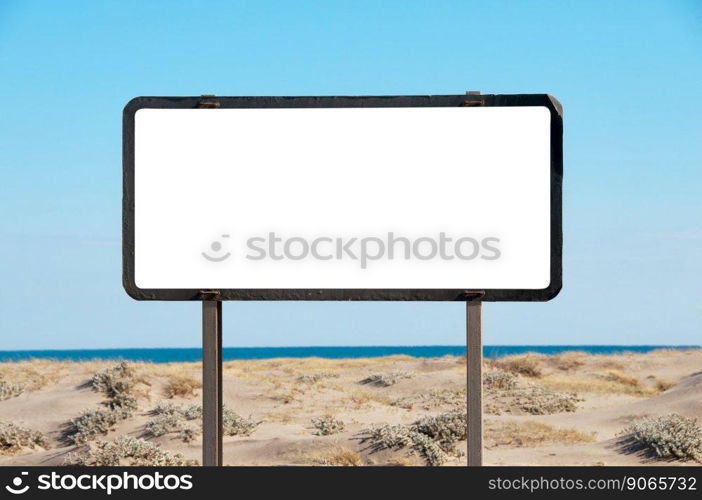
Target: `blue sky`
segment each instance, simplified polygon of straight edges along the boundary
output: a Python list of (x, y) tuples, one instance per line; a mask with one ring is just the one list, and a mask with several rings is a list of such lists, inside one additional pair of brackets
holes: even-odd
[[(411, 1), (293, 2), (0, 1), (0, 179), (0, 349), (199, 346), (201, 313), (197, 303), (136, 302), (126, 296), (121, 285), (121, 110), (129, 98), (140, 95), (258, 95), (437, 94), (480, 90), (485, 93), (553, 93), (565, 107), (564, 290), (553, 302), (538, 304), (485, 304), (485, 342), (491, 344), (701, 344), (702, 322), (702, 124), (702, 3), (691, 1), (511, 2), (415, 2)], [(225, 345), (459, 344), (465, 341), (463, 304), (391, 303), (225, 303)]]

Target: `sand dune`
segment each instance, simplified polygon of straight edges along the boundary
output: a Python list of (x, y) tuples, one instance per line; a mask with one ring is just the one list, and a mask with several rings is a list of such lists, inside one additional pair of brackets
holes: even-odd
[[(313, 358), (226, 362), (223, 388), (225, 404), (238, 414), (260, 423), (249, 436), (226, 436), (224, 455), (226, 465), (347, 465), (425, 465), (422, 454), (409, 454), (409, 448), (373, 451), (358, 438), (364, 430), (379, 424), (410, 424), (423, 417), (465, 408), (465, 359), (453, 357), (426, 359), (397, 356), (371, 359), (326, 360)], [(515, 359), (513, 364), (486, 361), (486, 373), (509, 373), (517, 387), (504, 392), (486, 387), (486, 464), (502, 465), (630, 465), (667, 463), (622, 447), (622, 431), (636, 417), (662, 415), (674, 412), (691, 417), (702, 418), (702, 350), (664, 351), (650, 353), (597, 356), (578, 353), (550, 357), (537, 355)], [(115, 361), (80, 363), (36, 361), (0, 364), (0, 380), (25, 384), (26, 389), (21, 395), (0, 401), (0, 421), (9, 422), (46, 434), (49, 449), (25, 447), (0, 454), (0, 465), (62, 465), (68, 453), (83, 449), (66, 441), (67, 422), (86, 409), (102, 408), (107, 396), (94, 390), (89, 383), (95, 370), (114, 365)], [(182, 407), (199, 403), (200, 389), (167, 400), (169, 382), (198, 379), (200, 367), (198, 363), (159, 364), (135, 363), (137, 408), (132, 416), (117, 423), (113, 430), (92, 440), (111, 440), (124, 435), (145, 438), (164, 449), (194, 459), (200, 459), (200, 436), (187, 443), (176, 432), (153, 438), (144, 433), (156, 403), (164, 399)], [(541, 415), (538, 405), (552, 396), (577, 392), (576, 410)], [(319, 436), (312, 420), (326, 415), (343, 422), (342, 432)], [(465, 465), (464, 444), (460, 441), (448, 457), (445, 465)], [(361, 382), (376, 373), (391, 385)], [(531, 406), (524, 406), (523, 398), (533, 393), (539, 396)]]

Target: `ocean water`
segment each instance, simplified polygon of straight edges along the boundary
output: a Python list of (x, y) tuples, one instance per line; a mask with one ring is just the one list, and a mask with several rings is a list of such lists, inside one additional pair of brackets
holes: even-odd
[[(223, 347), (223, 360), (246, 360), (280, 358), (295, 358), (316, 357), (337, 359), (348, 358), (378, 357), (392, 355), (406, 355), (422, 358), (440, 357), (447, 355), (465, 355), (466, 346), (367, 346), (355, 347), (351, 346), (331, 347)], [(99, 359), (141, 361), (160, 363), (173, 362), (200, 361), (202, 351), (198, 348), (133, 348), (126, 349), (56, 350), (0, 351), (0, 362), (39, 359), (71, 360), (75, 361)], [(491, 358), (531, 352), (551, 355), (571, 351), (580, 351), (592, 354), (612, 354), (628, 352), (644, 353), (659, 349), (694, 349), (702, 346), (628, 345), (551, 345), (547, 346), (513, 345), (484, 346), (484, 356)]]

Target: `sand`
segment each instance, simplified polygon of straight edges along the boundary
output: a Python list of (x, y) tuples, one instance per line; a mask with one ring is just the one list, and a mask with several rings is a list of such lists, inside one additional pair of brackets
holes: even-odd
[[(228, 465), (327, 465), (354, 463), (360, 465), (424, 465), (423, 457), (409, 454), (407, 449), (374, 452), (358, 439), (363, 430), (377, 424), (410, 424), (419, 418), (461, 408), (465, 399), (465, 358), (449, 357), (426, 359), (397, 356), (382, 358), (331, 360), (313, 358), (226, 362), (224, 376), (224, 403), (239, 414), (261, 422), (251, 435), (225, 437), (224, 462)], [(641, 451), (634, 451), (623, 445), (622, 432), (634, 418), (672, 413), (702, 419), (702, 350), (663, 350), (645, 354), (595, 355), (575, 353), (559, 356), (530, 356), (527, 364), (539, 372), (516, 376), (519, 387), (538, 387), (561, 393), (575, 391), (580, 399), (575, 411), (541, 415), (527, 413), (493, 390), (486, 390), (485, 443), (486, 465), (671, 465)], [(97, 369), (114, 365), (115, 361), (71, 362), (32, 361), (0, 364), (0, 378), (30, 386), (23, 394), (0, 402), (0, 421), (11, 422), (46, 434), (50, 448), (27, 448), (0, 455), (0, 465), (61, 465), (68, 454), (79, 448), (66, 442), (64, 436), (68, 421), (87, 409), (100, 407), (107, 397), (90, 386), (90, 378)], [(199, 379), (199, 363), (150, 364), (132, 363), (138, 375), (138, 411), (98, 440), (111, 440), (123, 435), (144, 437), (144, 428), (157, 401), (168, 401), (185, 406), (200, 402), (200, 388), (189, 395), (165, 398), (168, 382), (179, 377)], [(199, 460), (201, 452), (200, 436), (188, 444), (175, 433), (147, 439), (168, 450)], [(327, 414), (345, 423), (343, 432), (325, 436), (316, 435), (312, 420)], [(372, 374), (394, 373), (404, 374), (394, 384), (386, 387), (360, 383)], [(464, 444), (460, 443), (445, 465), (465, 465)], [(537, 437), (530, 426), (537, 422), (548, 425), (544, 438)], [(500, 363), (486, 362), (486, 372), (494, 372)], [(514, 423), (517, 430), (507, 437), (504, 428)], [(509, 369), (519, 373), (524, 357)], [(682, 465), (695, 462), (671, 462)]]

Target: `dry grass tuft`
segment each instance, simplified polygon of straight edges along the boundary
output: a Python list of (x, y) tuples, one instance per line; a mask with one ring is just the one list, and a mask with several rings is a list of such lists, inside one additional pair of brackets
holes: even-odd
[(188, 373), (180, 373), (172, 376), (168, 381), (163, 391), (165, 397), (171, 399), (175, 397), (190, 397), (195, 395), (195, 390), (202, 388), (202, 381)]
[(365, 464), (361, 456), (355, 451), (346, 447), (338, 447), (330, 449), (324, 450), (310, 454), (302, 458), (302, 462), (314, 465), (327, 466), (364, 466)]
[(640, 397), (653, 395), (661, 391), (657, 388), (645, 385), (635, 377), (626, 374), (618, 370), (609, 369), (600, 372), (565, 375), (550, 375), (542, 378), (541, 383), (544, 387), (551, 390), (589, 393), (610, 394), (620, 394)]
[(595, 434), (581, 432), (575, 429), (569, 429), (557, 428), (547, 424), (531, 421), (518, 422), (514, 421), (491, 421), (486, 427), (486, 440), (493, 446), (520, 447), (532, 447), (550, 444), (581, 444), (595, 441)]
[(655, 390), (660, 393), (664, 392), (670, 389), (676, 385), (676, 383), (672, 381), (660, 379), (655, 380)]
[(30, 360), (0, 363), (0, 401), (14, 397), (26, 392), (34, 391), (42, 388), (51, 383), (57, 382), (65, 371), (66, 363), (50, 360)]
[(387, 406), (396, 406), (394, 399), (387, 395), (383, 394), (378, 394), (373, 391), (373, 393), (363, 390), (353, 390), (344, 401), (358, 409), (371, 405), (371, 403), (376, 403)]
[(532, 353), (521, 355), (508, 356), (490, 361), (492, 366), (503, 371), (532, 378), (539, 378), (542, 374), (542, 364), (545, 356)]
[(585, 360), (587, 360), (589, 355), (587, 353), (580, 351), (570, 351), (551, 357), (549, 360), (550, 364), (557, 370), (568, 372), (575, 370), (585, 365)]

